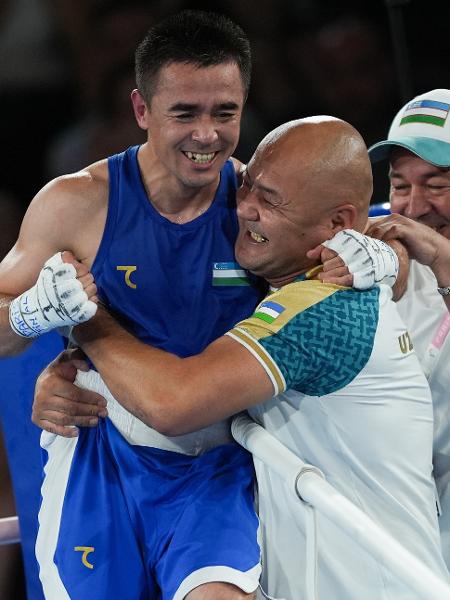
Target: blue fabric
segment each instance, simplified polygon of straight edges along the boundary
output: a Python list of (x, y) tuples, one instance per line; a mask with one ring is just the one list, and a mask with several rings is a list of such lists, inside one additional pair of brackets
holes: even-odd
[[(97, 429), (80, 431), (65, 496), (61, 526), (55, 557), (64, 584), (72, 600), (119, 598), (123, 600), (170, 600), (184, 579), (195, 570), (207, 566), (224, 565), (246, 572), (259, 562), (259, 550), (255, 542), (258, 522), (253, 509), (253, 468), (251, 455), (236, 445), (219, 446), (198, 457), (128, 444), (108, 420), (104, 420)], [(92, 549), (87, 556), (88, 565), (83, 564), (81, 547)]]
[(27, 600), (43, 600), (43, 596), (34, 549), (37, 531), (37, 517), (40, 501), (40, 489), (42, 478), (42, 463), (39, 443), (40, 431), (30, 420), (34, 393), (35, 380), (44, 367), (63, 349), (63, 340), (57, 333), (53, 332), (36, 339), (22, 355), (10, 358), (0, 359), (0, 415), (15, 495), (16, 506), (20, 522), (22, 550), (26, 577)]
[(141, 340), (184, 357), (199, 353), (212, 341), (224, 334), (238, 321), (250, 314), (261, 297), (260, 281), (254, 277), (250, 280), (252, 285), (213, 285), (213, 272), (215, 263), (235, 263), (234, 244), (239, 229), (235, 209), (236, 179), (233, 164), (229, 160), (222, 169), (220, 184), (212, 204), (206, 212), (193, 221), (182, 225), (171, 222), (159, 214), (148, 200), (146, 191), (142, 183), (137, 160), (137, 146), (109, 159), (110, 192), (108, 218), (102, 242), (92, 268), (100, 296), (111, 311), (120, 314), (122, 322)]
[(369, 216), (371, 217), (387, 215), (391, 214), (389, 203), (376, 203), (378, 204), (374, 204), (370, 205), (369, 210)]

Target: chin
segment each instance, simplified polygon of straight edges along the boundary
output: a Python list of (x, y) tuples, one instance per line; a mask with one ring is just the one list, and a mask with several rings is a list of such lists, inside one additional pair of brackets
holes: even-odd
[(217, 175), (211, 175), (208, 177), (204, 176), (200, 177), (187, 177), (183, 178), (183, 184), (188, 188), (202, 188), (209, 185), (213, 183), (217, 180)]
[(264, 268), (263, 266), (257, 263), (250, 261), (245, 261), (245, 259), (242, 260), (242, 262), (238, 259), (237, 259), (240, 266), (244, 269), (259, 277), (265, 277)]
[(243, 269), (251, 271), (251, 265), (249, 265), (248, 261), (245, 260), (245, 257), (241, 257), (236, 251), (235, 255), (237, 263), (238, 263)]

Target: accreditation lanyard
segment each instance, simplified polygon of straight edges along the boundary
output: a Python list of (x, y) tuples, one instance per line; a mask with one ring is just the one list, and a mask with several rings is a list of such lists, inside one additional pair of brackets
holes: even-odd
[(426, 377), (429, 378), (438, 358), (450, 329), (450, 314), (448, 311), (441, 320), (434, 334), (430, 343), (427, 348), (422, 366)]

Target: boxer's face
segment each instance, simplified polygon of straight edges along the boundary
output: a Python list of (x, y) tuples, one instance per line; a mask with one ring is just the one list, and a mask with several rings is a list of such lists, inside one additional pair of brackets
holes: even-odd
[(166, 172), (168, 177), (189, 188), (196, 188), (218, 183), (220, 169), (231, 155), (238, 143), (241, 117), (244, 101), (244, 89), (239, 69), (236, 63), (227, 62), (208, 67), (201, 67), (188, 63), (172, 63), (162, 68), (159, 74), (155, 90), (149, 106), (138, 119), (140, 126), (148, 130), (149, 143)]

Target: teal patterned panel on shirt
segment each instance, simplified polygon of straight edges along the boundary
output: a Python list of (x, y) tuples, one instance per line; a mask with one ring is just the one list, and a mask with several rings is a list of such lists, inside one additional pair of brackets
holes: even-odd
[(368, 291), (340, 290), (296, 315), (276, 333), (259, 341), (277, 364), (286, 379), (287, 387), (312, 396), (321, 396), (343, 388), (355, 378), (368, 362), (371, 354), (378, 322), (379, 304), (379, 287)]

